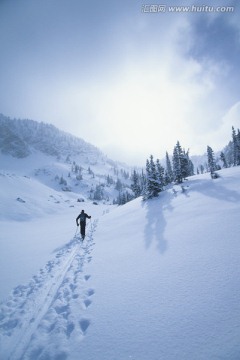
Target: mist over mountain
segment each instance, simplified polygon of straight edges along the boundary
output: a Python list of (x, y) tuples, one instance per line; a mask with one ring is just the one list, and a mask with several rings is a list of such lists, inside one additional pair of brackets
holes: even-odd
[(125, 164), (110, 159), (105, 155), (96, 147), (79, 138), (58, 129), (55, 126), (31, 120), (12, 119), (0, 114), (0, 141), (1, 163), (4, 168), (15, 172), (20, 168), (18, 172), (24, 171), (24, 175), (37, 177), (41, 182), (57, 190), (70, 191), (78, 194), (84, 198), (99, 201), (112, 201), (116, 200), (120, 193), (127, 192), (131, 195), (130, 182), (130, 176), (131, 168)]
[(106, 158), (99, 149), (83, 140), (63, 131), (59, 130), (55, 126), (41, 122), (30, 120), (11, 119), (1, 114), (0, 115), (0, 148), (2, 153), (11, 155), (18, 158), (23, 158), (38, 150), (48, 155), (60, 157), (71, 155), (78, 156), (84, 156), (90, 159), (95, 157), (106, 160)]
[[(124, 204), (140, 194), (144, 195), (148, 189), (147, 178), (151, 177), (145, 168), (145, 175), (143, 169), (131, 168), (127, 165), (110, 159), (96, 147), (82, 139), (60, 130), (52, 125), (30, 120), (11, 119), (0, 114), (0, 155), (4, 170), (10, 170), (16, 172), (16, 169), (24, 170), (24, 175), (33, 176), (44, 184), (57, 191), (66, 191), (75, 193), (85, 200), (104, 201), (113, 204)], [(190, 156), (188, 151), (183, 150), (176, 160), (175, 147), (169, 157), (167, 153), (165, 159), (158, 160), (160, 181), (163, 190), (168, 184), (177, 179), (176, 164), (184, 162), (188, 168), (183, 171), (183, 177), (201, 173), (209, 172), (209, 161), (207, 152), (201, 155)], [(239, 129), (237, 133), (232, 127), (232, 139), (222, 152), (214, 153), (214, 149), (210, 148), (213, 154), (214, 169), (219, 170), (223, 167), (235, 166), (240, 162), (239, 147), (240, 140)], [(177, 142), (180, 150), (181, 145)], [(206, 150), (211, 147), (206, 146)]]

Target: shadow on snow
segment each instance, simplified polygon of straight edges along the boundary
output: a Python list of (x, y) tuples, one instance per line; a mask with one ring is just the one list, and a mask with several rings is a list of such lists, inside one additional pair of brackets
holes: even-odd
[(164, 254), (167, 250), (168, 246), (167, 242), (164, 236), (166, 225), (166, 221), (164, 215), (164, 210), (172, 211), (173, 209), (170, 203), (174, 196), (168, 193), (169, 192), (164, 192), (156, 198), (145, 201), (142, 202), (142, 206), (146, 208), (146, 212), (147, 212), (146, 216), (147, 220), (144, 231), (144, 235), (145, 245), (146, 249), (149, 249), (151, 245), (155, 242), (157, 243), (157, 248), (160, 254)]

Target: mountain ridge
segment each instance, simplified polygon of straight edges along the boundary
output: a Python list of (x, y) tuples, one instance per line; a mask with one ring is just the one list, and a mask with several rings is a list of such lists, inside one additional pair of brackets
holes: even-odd
[(75, 193), (84, 199), (110, 201), (115, 201), (118, 197), (120, 193), (127, 191), (131, 194), (130, 181), (130, 176), (131, 168), (127, 165), (110, 159), (105, 155), (96, 147), (80, 138), (74, 136), (57, 128), (53, 125), (26, 119), (12, 119), (0, 114), (0, 145), (1, 169), (36, 178), (44, 184), (58, 191), (70, 191)]
[[(104, 156), (102, 152), (96, 147), (80, 138), (76, 137), (71, 134), (57, 128), (54, 125), (42, 122), (38, 122), (34, 120), (24, 119), (12, 119), (1, 114), (0, 115), (0, 124), (1, 136), (0, 147), (4, 154), (10, 154), (15, 157), (27, 157), (31, 152), (31, 148), (53, 156), (67, 155), (72, 151), (76, 156), (87, 151), (85, 150)], [(17, 151), (19, 145), (25, 147), (25, 151), (19, 153), (9, 152), (10, 148), (15, 146)], [(7, 136), (8, 143), (2, 140)], [(18, 140), (17, 145), (14, 140)]]

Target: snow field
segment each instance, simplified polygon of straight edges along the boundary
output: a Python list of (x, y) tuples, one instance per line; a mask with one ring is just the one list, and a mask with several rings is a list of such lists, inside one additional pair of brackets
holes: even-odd
[[(220, 179), (212, 180), (208, 174), (192, 177), (184, 183), (185, 191), (179, 186), (161, 193), (159, 198), (144, 202), (139, 198), (121, 207), (109, 211), (108, 207), (84, 204), (85, 211), (94, 217), (89, 223), (86, 242), (80, 244), (75, 237), (73, 223), (82, 205), (72, 208), (74, 198), (64, 198), (57, 204), (48, 202), (52, 212), (51, 216), (41, 216), (34, 210), (28, 221), (16, 221), (16, 217), (8, 220), (4, 217), (1, 223), (4, 235), (0, 236), (5, 257), (11, 254), (10, 261), (2, 261), (2, 273), (11, 275), (10, 284), (16, 283), (10, 296), (2, 302), (0, 320), (0, 359), (54, 360), (123, 360), (127, 359), (138, 360), (207, 360), (237, 360), (240, 356), (240, 301), (239, 280), (240, 230), (239, 226), (240, 206), (240, 188), (239, 183), (240, 167), (219, 171)], [(48, 198), (40, 188), (37, 196), (39, 205)], [(16, 231), (20, 231), (24, 248), (20, 248)], [(39, 235), (33, 235), (36, 224), (39, 224)], [(4, 296), (7, 288), (2, 274), (3, 292)], [(24, 203), (19, 203), (21, 211), (26, 211)], [(26, 282), (27, 273), (31, 281)], [(23, 262), (16, 262), (18, 256)], [(56, 197), (59, 193), (50, 193)], [(61, 207), (55, 210), (54, 205)]]
[(116, 359), (156, 360), (161, 359), (238, 359), (240, 351), (239, 343), (240, 335), (239, 319), (240, 313), (238, 280), (240, 273), (239, 259), (240, 249), (240, 231), (239, 227), (240, 203), (239, 169), (228, 169), (220, 172), (221, 178), (213, 182), (207, 174), (189, 179), (187, 191), (182, 193), (181, 187), (175, 186), (177, 196), (171, 190), (161, 194), (159, 198), (144, 203), (138, 199), (112, 212), (101, 220), (95, 235), (97, 239), (94, 254), (94, 262), (90, 264), (90, 271), (95, 280), (96, 296), (94, 306), (89, 310), (95, 320), (91, 335), (86, 338), (80, 349), (79, 356), (85, 359), (98, 359), (97, 354), (101, 353), (101, 360)]

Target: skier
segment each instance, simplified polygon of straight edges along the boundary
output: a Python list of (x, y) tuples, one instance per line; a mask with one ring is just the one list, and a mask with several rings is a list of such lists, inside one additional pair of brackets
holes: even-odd
[(80, 231), (82, 238), (83, 241), (85, 237), (86, 220), (86, 218), (92, 219), (91, 218), (91, 216), (87, 215), (84, 211), (83, 209), (76, 219), (77, 226), (79, 226), (79, 224), (78, 220), (80, 220)]

